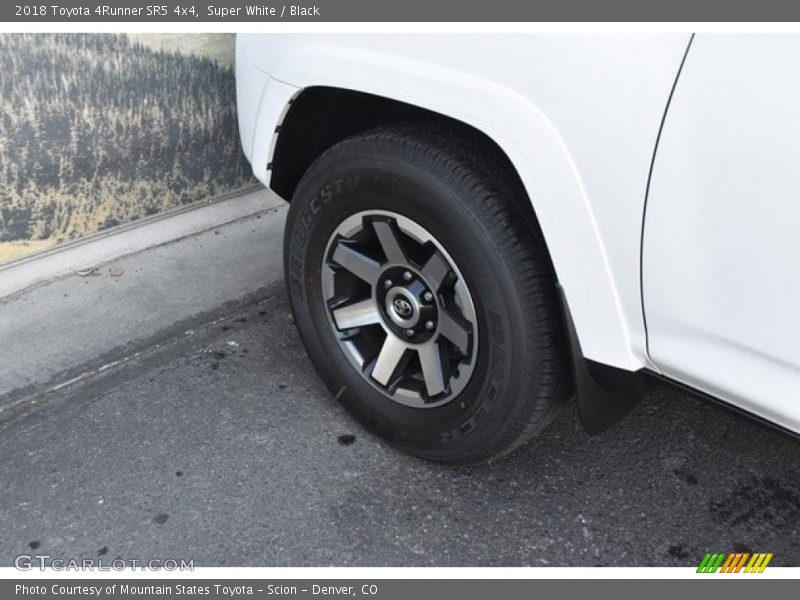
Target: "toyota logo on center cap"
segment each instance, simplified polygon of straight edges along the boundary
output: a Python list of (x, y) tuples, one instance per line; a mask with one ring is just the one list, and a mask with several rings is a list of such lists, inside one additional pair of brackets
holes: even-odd
[(395, 310), (400, 317), (406, 318), (410, 316), (413, 312), (413, 308), (409, 301), (402, 297), (398, 297), (394, 299), (393, 304)]

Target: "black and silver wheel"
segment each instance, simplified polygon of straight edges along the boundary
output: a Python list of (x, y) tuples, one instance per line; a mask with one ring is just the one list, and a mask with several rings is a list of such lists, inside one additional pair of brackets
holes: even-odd
[(289, 213), (285, 243), (286, 280), (295, 320), (313, 363), (337, 399), (365, 425), (399, 447), (424, 458), (441, 461), (478, 461), (506, 454), (544, 427), (564, 400), (568, 379), (555, 281), (535, 220), (519, 201), (528, 202), (506, 167), (462, 138), (435, 135), (416, 125), (368, 132), (335, 145), (311, 166), (294, 193)]
[(469, 381), (475, 367), (478, 344), (478, 327), (473, 300), (463, 276), (445, 249), (432, 234), (410, 219), (394, 212), (374, 210), (359, 212), (345, 219), (333, 232), (326, 248), (322, 276), (322, 294), (328, 309), (332, 331), (346, 357), (363, 378), (389, 399), (409, 407), (430, 408), (441, 406), (459, 395)]

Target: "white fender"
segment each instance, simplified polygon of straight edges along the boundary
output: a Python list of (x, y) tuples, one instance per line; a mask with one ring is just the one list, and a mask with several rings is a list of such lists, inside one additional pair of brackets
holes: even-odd
[[(625, 70), (593, 72), (581, 81), (581, 69), (576, 69), (574, 90), (554, 90), (545, 76), (549, 68), (536, 61), (529, 76), (496, 74), (490, 61), (477, 61), (480, 68), (465, 68), (463, 54), (453, 58), (461, 50), (468, 54), (473, 43), (431, 49), (430, 36), (421, 43), (422, 51), (399, 51), (396, 39), (385, 43), (373, 36), (293, 36), (283, 43), (271, 41), (270, 52), (259, 59), (260, 46), (251, 39), (239, 40), (243, 55), (271, 76), (262, 96), (250, 154), (256, 176), (267, 183), (274, 128), (280, 122), (288, 101), (301, 89), (312, 86), (330, 86), (369, 93), (405, 102), (460, 120), (483, 132), (503, 149), (518, 172), (530, 196), (570, 309), (585, 358), (632, 371), (648, 366), (639, 281), (639, 251), (642, 207), (650, 160), (661, 117), (688, 36), (662, 36), (657, 48), (648, 47), (629, 61), (638, 71), (655, 73), (637, 87), (638, 98), (625, 97), (618, 107), (608, 101), (626, 90), (608, 90), (602, 75), (610, 75), (611, 83), (625, 80)], [(573, 66), (631, 55), (644, 42), (632, 37), (624, 43), (593, 39), (573, 52)], [(552, 36), (540, 43), (540, 58), (571, 65), (557, 49), (561, 36)], [(564, 133), (594, 143), (592, 148), (570, 146)], [(593, 111), (602, 111), (604, 102), (614, 111), (607, 114), (608, 123), (599, 122)], [(591, 117), (596, 135), (579, 126)], [(605, 140), (600, 139), (610, 126), (618, 128)], [(590, 95), (576, 101), (573, 92)], [(648, 123), (634, 131), (637, 119)], [(552, 114), (566, 125), (559, 129)], [(597, 56), (598, 48), (613, 56)], [(593, 106), (590, 110), (580, 110), (580, 104)], [(632, 127), (619, 130), (620, 121)], [(594, 186), (587, 190), (586, 175)], [(576, 147), (581, 160), (580, 167), (575, 157)], [(542, 105), (557, 107), (546, 112)], [(534, 43), (530, 55), (538, 54)], [(629, 115), (618, 114), (632, 107)]]

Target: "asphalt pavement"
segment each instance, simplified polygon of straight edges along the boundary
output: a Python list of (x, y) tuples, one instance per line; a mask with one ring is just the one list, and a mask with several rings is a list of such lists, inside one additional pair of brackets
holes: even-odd
[(537, 441), (502, 462), (474, 467), (444, 467), (405, 456), (366, 432), (339, 407), (314, 372), (295, 331), (281, 285), (277, 282), (240, 302), (207, 313), (186, 331), (154, 334), (149, 349), (5, 416), (0, 426), (0, 564), (11, 565), (16, 554), (37, 552), (60, 558), (193, 559), (196, 566), (422, 566), (697, 565), (706, 551), (774, 551), (773, 565), (800, 565), (800, 442), (719, 407), (679, 393), (665, 392), (640, 404), (625, 420), (601, 436), (590, 437), (581, 430), (573, 409), (567, 410)]

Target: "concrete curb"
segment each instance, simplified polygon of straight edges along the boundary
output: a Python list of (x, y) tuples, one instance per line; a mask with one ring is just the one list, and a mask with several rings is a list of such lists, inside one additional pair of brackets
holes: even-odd
[(232, 320), (255, 307), (265, 306), (274, 301), (276, 296), (283, 293), (282, 282), (277, 280), (243, 297), (229, 301), (208, 311), (181, 320), (155, 333), (148, 338), (125, 341), (120, 345), (73, 368), (61, 371), (45, 382), (40, 382), (0, 394), (0, 430), (10, 422), (62, 398), (77, 389), (84, 395), (87, 388), (93, 388), (95, 392), (107, 382), (114, 382), (121, 374), (141, 369), (143, 365), (154, 367), (165, 352), (178, 348), (184, 351), (203, 342), (210, 335), (217, 335), (216, 328), (220, 323)]
[(0, 299), (4, 298), (82, 269), (90, 268), (156, 246), (207, 230), (282, 205), (283, 201), (270, 191), (260, 187), (255, 190), (245, 191), (222, 197), (208, 204), (188, 206), (148, 218), (55, 247), (49, 250), (16, 260), (0, 266)]
[[(41, 256), (19, 261), (0, 270), (0, 280), (6, 295), (0, 298), (0, 339), (4, 340), (0, 373), (0, 413), (16, 413), (28, 406), (43, 404), (60, 389), (110, 374), (153, 346), (183, 335), (183, 328), (193, 328), (263, 298), (265, 290), (272, 289), (282, 279), (282, 236), (287, 206), (272, 193), (262, 190), (125, 229)], [(72, 269), (93, 267), (91, 275), (81, 276)]]

